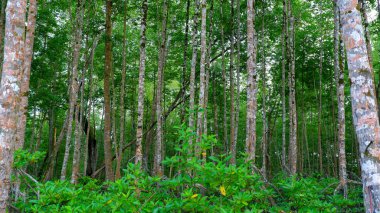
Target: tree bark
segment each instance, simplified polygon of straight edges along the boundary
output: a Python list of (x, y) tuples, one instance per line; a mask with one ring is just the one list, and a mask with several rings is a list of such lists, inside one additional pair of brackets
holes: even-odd
[(207, 6), (206, 0), (201, 0), (201, 48), (200, 69), (200, 79), (199, 100), (199, 106), (200, 110), (198, 111), (197, 124), (197, 143), (195, 147), (195, 155), (198, 156), (202, 150), (201, 151), (200, 147), (201, 138), (203, 134), (204, 119), (205, 101), (205, 96), (206, 72), (205, 68), (206, 64), (207, 42), (206, 32), (207, 10), (206, 6)]
[(29, 85), (31, 66), (33, 55), (34, 37), (36, 21), (37, 11), (37, 0), (30, 0), (29, 3), (28, 17), (26, 31), (25, 42), (24, 65), (21, 79), (20, 96), (21, 94), (20, 105), (20, 117), (18, 121), (17, 128), (17, 142), (15, 149), (19, 149), (24, 146), (25, 138), (26, 123), (27, 113), (28, 100), (29, 90)]
[(121, 176), (121, 166), (122, 158), (123, 151), (122, 153), (122, 148), (125, 142), (125, 109), (124, 102), (126, 78), (126, 52), (127, 42), (126, 38), (127, 24), (127, 11), (128, 1), (126, 1), (124, 6), (123, 25), (123, 43), (122, 48), (123, 46), (122, 55), (122, 77), (121, 82), (120, 103), (120, 138), (118, 146), (118, 157), (116, 163), (115, 179), (119, 179)]
[(324, 174), (323, 169), (323, 161), (322, 142), (322, 80), (323, 60), (323, 56), (324, 58), (323, 49), (323, 39), (321, 38), (320, 56), (319, 67), (319, 101), (318, 120), (318, 149), (319, 157), (318, 155), (319, 163), (319, 171), (321, 175)]
[(78, 84), (77, 80), (78, 78), (78, 74), (79, 56), (81, 47), (82, 33), (84, 9), (85, 0), (78, 0), (77, 4), (76, 13), (76, 20), (74, 38), (72, 65), (71, 79), (70, 86), (70, 97), (68, 114), (69, 114), (68, 118), (68, 122), (66, 138), (66, 142), (64, 158), (61, 173), (61, 180), (66, 180), (67, 161), (68, 162), (71, 144), (72, 129), (74, 117), (75, 106), (77, 102)]
[(347, 55), (348, 69), (350, 73), (353, 120), (356, 133), (359, 145), (361, 162), (364, 200), (366, 212), (376, 212), (380, 211), (380, 161), (379, 157), (380, 149), (380, 130), (377, 104), (375, 90), (374, 77), (368, 57), (368, 51), (367, 51), (362, 20), (360, 13), (357, 9), (357, 0), (338, 0), (338, 6), (340, 10), (342, 29), (342, 35), (346, 50)]
[(139, 74), (138, 97), (138, 106), (137, 110), (138, 110), (136, 138), (136, 144), (135, 163), (141, 166), (142, 160), (142, 142), (143, 136), (144, 102), (144, 89), (145, 75), (146, 53), (146, 34), (147, 20), (148, 4), (147, 0), (143, 0), (142, 5), (142, 17), (141, 21), (140, 44), (140, 57)]
[(104, 83), (104, 154), (106, 173), (106, 180), (112, 181), (114, 180), (114, 176), (112, 164), (112, 156), (111, 133), (111, 112), (110, 89), (110, 80), (112, 71), (112, 22), (111, 18), (112, 14), (112, 0), (106, 0), (106, 24), (105, 59)]
[(231, 20), (230, 24), (232, 29), (230, 39), (231, 44), (230, 57), (230, 88), (230, 153), (231, 157), (230, 160), (230, 164), (236, 164), (236, 150), (235, 135), (234, 137), (235, 131), (235, 92), (234, 71), (234, 50), (235, 42), (234, 35), (235, 37), (234, 14), (234, 0), (231, 0), (231, 16), (230, 20)]
[[(189, 111), (189, 129), (194, 132), (194, 120), (195, 100), (195, 83), (196, 67), (197, 59), (198, 45), (197, 30), (198, 26), (199, 6), (199, 0), (195, 0), (195, 11), (193, 19), (193, 23), (192, 42), (193, 49), (192, 52), (191, 69), (190, 78), (190, 90)], [(188, 151), (191, 153), (193, 152), (192, 147), (193, 139), (190, 135), (189, 142), (191, 149)]]
[(157, 176), (163, 176), (162, 155), (163, 137), (163, 133), (162, 128), (163, 128), (162, 105), (162, 100), (164, 72), (164, 66), (166, 58), (165, 55), (166, 51), (167, 27), (168, 5), (166, 0), (164, 0), (163, 4), (162, 13), (163, 17), (162, 20), (161, 43), (159, 53), (157, 81), (157, 98), (156, 104), (157, 134), (157, 138), (155, 146), (154, 165), (153, 173)]
[(288, 1), (289, 7), (288, 11), (289, 25), (289, 43), (288, 47), (289, 51), (289, 90), (289, 106), (290, 114), (289, 112), (290, 118), (290, 131), (289, 152), (289, 164), (290, 174), (293, 175), (297, 172), (297, 115), (296, 104), (295, 71), (295, 58), (294, 53), (295, 55), (294, 34), (294, 16), (292, 15), (291, 2), (290, 0)]
[(4, 56), (3, 69), (0, 90), (0, 144), (0, 165), (1, 169), (0, 178), (0, 212), (7, 212), (7, 203), (9, 196), (11, 172), (12, 170), (14, 146), (18, 144), (17, 137), (17, 123), (19, 114), (19, 97), (21, 90), (20, 86), (21, 80), (21, 76), (23, 72), (24, 51), (25, 45), (23, 38), (25, 31), (26, 0), (9, 0), (7, 5), (6, 14), (5, 36), (4, 45)]
[(211, 70), (210, 69), (211, 65), (210, 61), (212, 45), (213, 27), (214, 4), (214, 0), (211, 0), (211, 3), (209, 17), (210, 17), (209, 32), (207, 50), (205, 70), (206, 74), (205, 83), (205, 98), (204, 103), (205, 107), (204, 112), (203, 133), (204, 135), (208, 135), (208, 112), (209, 92), (210, 74)]
[(4, 42), (5, 24), (5, 12), (7, 1), (8, 0), (1, 0), (1, 4), (0, 19), (0, 81), (1, 79), (4, 55)]
[(343, 189), (344, 198), (347, 199), (348, 197), (347, 174), (347, 167), (345, 145), (345, 86), (344, 77), (345, 61), (344, 44), (342, 38), (340, 15), (339, 9), (336, 2), (334, 2), (334, 53), (335, 51), (334, 60), (334, 65), (336, 76), (337, 89), (338, 105), (338, 134), (339, 156), (339, 172), (340, 184)]
[(263, 155), (262, 168), (262, 173), (265, 179), (266, 177), (267, 179), (268, 159), (268, 130), (269, 132), (268, 125), (267, 113), (266, 104), (266, 87), (267, 87), (266, 83), (267, 79), (266, 75), (266, 66), (265, 37), (265, 7), (263, 3), (263, 7), (262, 28), (262, 70), (262, 105), (263, 127), (262, 151)]
[(235, 120), (235, 124), (234, 143), (237, 144), (238, 136), (239, 125), (240, 107), (240, 74), (241, 70), (240, 68), (240, 64), (241, 52), (240, 54), (241, 48), (241, 23), (240, 18), (241, 20), (240, 7), (240, 0), (236, 0), (237, 10), (237, 18), (236, 16), (237, 22), (237, 30), (236, 34), (237, 38), (236, 45), (237, 49), (236, 66), (236, 74), (237, 72), (236, 79), (236, 101)]
[(283, 0), (283, 26), (281, 40), (282, 38), (282, 91), (282, 150), (281, 159), (283, 171), (287, 171), (286, 154), (286, 126), (287, 122), (286, 121), (286, 60), (287, 40), (287, 0)]
[(255, 29), (255, 0), (247, 0), (247, 52), (248, 56), (247, 65), (248, 76), (247, 83), (247, 107), (246, 142), (246, 152), (248, 156), (246, 161), (251, 161), (253, 165), (255, 162), (256, 140), (256, 124), (257, 102), (257, 84), (256, 80), (257, 76), (256, 65), (256, 57), (257, 53), (256, 51), (257, 45), (257, 41)]
[[(222, 56), (222, 69), (223, 89), (223, 138), (225, 150), (225, 153), (228, 153), (228, 138), (227, 133), (228, 135), (227, 128), (227, 91), (226, 74), (225, 55), (225, 49), (224, 30), (224, 25), (222, 21), (221, 26), (221, 36)], [(220, 9), (221, 17), (223, 20), (223, 7), (221, 5)]]
[[(182, 88), (186, 87), (185, 86), (185, 79), (187, 67), (188, 53), (189, 27), (189, 23), (190, 5), (190, 0), (187, 0), (186, 9), (186, 16), (185, 33), (184, 46), (182, 72), (181, 80)], [(181, 123), (184, 123), (185, 121), (186, 107), (186, 103), (183, 101), (183, 103), (181, 107)], [(186, 99), (185, 98), (186, 94), (184, 93), (182, 93), (182, 100)]]

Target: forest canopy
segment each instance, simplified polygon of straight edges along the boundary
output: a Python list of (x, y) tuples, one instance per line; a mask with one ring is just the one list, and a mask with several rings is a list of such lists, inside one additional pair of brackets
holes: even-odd
[(380, 133), (379, 116), (380, 70), (379, 57), (380, 1), (370, 0), (146, 0), (72, 0), (68, 1), (34, 0), (1, 0), (0, 27), (0, 212), (274, 212), (380, 212)]

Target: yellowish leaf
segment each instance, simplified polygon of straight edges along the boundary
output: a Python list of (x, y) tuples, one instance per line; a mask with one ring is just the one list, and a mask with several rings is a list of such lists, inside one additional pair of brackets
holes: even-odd
[(190, 197), (193, 199), (195, 198), (198, 197), (198, 194), (195, 194)]
[(224, 196), (226, 196), (226, 191), (224, 186), (222, 186), (224, 185), (220, 186), (220, 193)]

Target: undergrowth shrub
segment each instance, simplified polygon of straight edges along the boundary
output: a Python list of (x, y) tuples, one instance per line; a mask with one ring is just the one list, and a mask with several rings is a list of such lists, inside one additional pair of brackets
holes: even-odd
[[(289, 177), (280, 174), (271, 180), (271, 184), (265, 183), (260, 175), (252, 170), (249, 163), (244, 163), (237, 165), (228, 165), (229, 157), (223, 156), (211, 156), (204, 160), (207, 150), (217, 142), (213, 136), (203, 136), (199, 147), (195, 147), (186, 142), (193, 136), (192, 131), (181, 128), (179, 132), (179, 140), (177, 144), (182, 144), (175, 148), (178, 154), (165, 159), (164, 164), (169, 171), (168, 176), (160, 177), (152, 177), (140, 169), (140, 165), (129, 164), (124, 171), (124, 176), (114, 182), (103, 182), (85, 177), (80, 180), (79, 184), (73, 185), (66, 181), (51, 181), (35, 186), (40, 193), (28, 192), (27, 201), (21, 200), (14, 205), (21, 210), (27, 212), (163, 212), (345, 212), (359, 212), (363, 211), (361, 192), (360, 188), (350, 188), (349, 199), (345, 199), (339, 194), (334, 195), (334, 191), (339, 182), (338, 180), (329, 178), (315, 178)], [(193, 149), (203, 151), (197, 156), (193, 154)]]

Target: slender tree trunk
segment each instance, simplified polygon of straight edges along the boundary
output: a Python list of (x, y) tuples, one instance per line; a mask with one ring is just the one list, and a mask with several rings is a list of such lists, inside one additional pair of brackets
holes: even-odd
[(17, 125), (19, 109), (18, 98), (20, 94), (20, 90), (21, 76), (23, 72), (23, 65), (25, 50), (24, 36), (25, 30), (26, 0), (9, 0), (7, 5), (6, 14), (6, 18), (4, 47), (4, 57), (3, 68), (0, 91), (0, 133), (0, 162), (1, 171), (0, 176), (0, 212), (7, 212), (7, 203), (9, 196), (11, 172), (12, 170), (14, 146), (18, 144), (17, 137)]
[(205, 96), (206, 72), (205, 68), (206, 64), (207, 40), (206, 33), (206, 27), (207, 15), (206, 0), (201, 0), (201, 48), (200, 69), (200, 79), (199, 100), (199, 106), (200, 110), (198, 111), (197, 126), (197, 143), (195, 147), (195, 155), (197, 156), (201, 153), (200, 146), (201, 138), (203, 134), (204, 117), (205, 103)]
[(28, 17), (27, 24), (25, 42), (24, 64), (23, 71), (21, 79), (20, 96), (21, 94), (20, 107), (20, 118), (18, 119), (17, 130), (17, 136), (18, 134), (17, 143), (15, 149), (19, 149), (24, 146), (26, 125), (27, 111), (28, 102), (29, 86), (30, 75), (31, 65), (33, 55), (34, 37), (35, 27), (36, 23), (37, 7), (37, 0), (30, 0), (29, 3)]
[(235, 37), (234, 16), (234, 0), (231, 0), (231, 16), (230, 20), (231, 20), (230, 24), (232, 31), (230, 39), (231, 44), (230, 55), (230, 153), (231, 155), (230, 164), (236, 164), (236, 144), (234, 140), (235, 138), (234, 133), (235, 135), (235, 92), (234, 85), (235, 87), (234, 76), (234, 50), (235, 42), (234, 35)]
[(125, 142), (125, 109), (124, 102), (126, 78), (126, 54), (127, 42), (126, 38), (127, 34), (126, 35), (127, 27), (127, 7), (128, 1), (126, 1), (124, 6), (123, 25), (123, 40), (122, 61), (122, 77), (121, 82), (120, 103), (120, 138), (118, 148), (118, 158), (116, 164), (115, 179), (119, 179), (121, 176), (121, 164), (123, 157), (122, 158), (123, 151), (122, 153), (122, 148)]
[[(221, 23), (221, 34), (222, 58), (222, 69), (223, 89), (223, 138), (225, 150), (225, 153), (228, 153), (228, 149), (227, 122), (227, 91), (226, 74), (225, 55), (225, 49), (224, 30), (224, 25), (222, 21)], [(221, 19), (223, 19), (223, 8), (222, 6), (220, 7)]]
[[(262, 77), (262, 102), (263, 130), (262, 149), (263, 155), (262, 172), (264, 177), (267, 178), (267, 174), (268, 152), (268, 125), (266, 103), (266, 80), (267, 82), (266, 73), (266, 65), (265, 38), (265, 12), (263, 12), (262, 23), (262, 33), (261, 31), (262, 37), (262, 70), (263, 68)], [(265, 6), (263, 4), (263, 11), (265, 10)]]
[(80, 113), (81, 108), (80, 105), (82, 103), (78, 102), (75, 111), (75, 123), (76, 121), (75, 130), (74, 149), (73, 160), (72, 169), (71, 182), (72, 184), (76, 184), (79, 176), (80, 162), (80, 153), (81, 143), (80, 145), (81, 139), (81, 132)]
[(368, 57), (368, 54), (365, 42), (364, 30), (360, 13), (357, 9), (357, 1), (338, 0), (338, 6), (340, 10), (342, 29), (342, 35), (346, 50), (347, 55), (348, 69), (350, 73), (353, 119), (360, 150), (364, 199), (366, 212), (376, 212), (380, 211), (380, 163), (379, 156), (380, 130), (377, 104), (375, 92), (374, 77)]
[[(199, 6), (199, 0), (196, 0), (195, 9), (195, 13), (193, 19), (193, 24), (192, 41), (192, 45), (193, 47), (191, 64), (190, 83), (190, 90), (189, 111), (189, 129), (194, 132), (194, 120), (195, 100), (195, 81), (196, 67), (197, 59), (198, 45), (197, 30), (198, 26)], [(190, 137), (189, 142), (190, 146), (193, 142), (193, 137)], [(190, 153), (194, 150), (189, 150)]]
[(4, 55), (4, 42), (5, 24), (5, 12), (7, 1), (8, 0), (1, 0), (1, 4), (0, 19), (0, 81), (1, 79)]
[[(186, 88), (185, 81), (186, 72), (187, 68), (188, 54), (189, 27), (189, 23), (190, 5), (190, 0), (187, 0), (186, 9), (186, 18), (185, 33), (184, 46), (182, 72), (181, 80), (182, 88), (185, 92), (185, 86)], [(181, 95), (182, 104), (181, 109), (181, 123), (184, 123), (185, 121), (186, 107), (185, 98), (186, 94), (184, 91)]]
[(295, 55), (294, 34), (294, 16), (292, 15), (291, 4), (290, 0), (289, 0), (288, 4), (289, 4), (288, 14), (289, 20), (289, 43), (288, 47), (289, 51), (289, 58), (290, 62), (289, 67), (289, 91), (290, 89), (289, 96), (290, 122), (290, 131), (289, 152), (289, 167), (291, 175), (294, 175), (297, 171), (297, 118), (296, 103), (295, 72), (295, 58), (294, 53)]
[(142, 161), (142, 142), (143, 136), (144, 102), (144, 88), (145, 76), (146, 54), (146, 34), (147, 20), (148, 4), (147, 0), (143, 0), (142, 5), (142, 17), (141, 21), (140, 44), (140, 57), (139, 74), (138, 97), (138, 106), (137, 110), (138, 110), (136, 138), (136, 144), (135, 163), (141, 165)]
[(112, 155), (111, 134), (111, 112), (110, 89), (110, 78), (113, 78), (113, 76), (110, 76), (112, 72), (112, 24), (111, 15), (112, 17), (112, 0), (106, 0), (106, 25), (105, 58), (104, 84), (104, 153), (106, 176), (106, 180), (112, 181), (114, 180), (114, 176), (112, 164)]
[(212, 45), (213, 27), (214, 4), (214, 0), (211, 0), (211, 3), (209, 16), (210, 18), (208, 42), (206, 60), (206, 65), (205, 69), (206, 73), (205, 86), (205, 98), (204, 103), (205, 107), (204, 112), (204, 118), (203, 133), (204, 135), (208, 135), (208, 112), (209, 92), (209, 86), (211, 69), (209, 68), (211, 67), (210, 62)]
[(84, 9), (85, 0), (78, 0), (77, 4), (76, 13), (76, 20), (74, 38), (72, 65), (71, 79), (70, 86), (70, 97), (68, 115), (68, 122), (66, 138), (66, 143), (63, 163), (61, 173), (61, 180), (66, 180), (66, 175), (67, 165), (69, 157), (71, 142), (72, 131), (75, 106), (77, 102), (78, 84), (77, 80), (78, 78), (78, 72), (79, 56), (81, 47), (82, 33)]
[(240, 0), (237, 0), (236, 4), (237, 6), (237, 18), (236, 16), (237, 22), (237, 33), (236, 31), (237, 40), (236, 45), (237, 49), (236, 68), (236, 74), (237, 72), (236, 81), (236, 90), (237, 94), (236, 95), (236, 101), (235, 120), (235, 124), (234, 143), (237, 144), (238, 137), (240, 109), (240, 70), (241, 72), (240, 65), (240, 60), (241, 52), (240, 54), (241, 44), (241, 23), (240, 18), (241, 20), (240, 7)]
[(162, 11), (163, 15), (162, 21), (161, 42), (159, 53), (158, 69), (157, 80), (157, 99), (156, 104), (157, 134), (157, 138), (155, 146), (154, 165), (153, 173), (157, 176), (163, 176), (162, 156), (163, 134), (162, 127), (163, 129), (162, 100), (163, 85), (164, 73), (164, 66), (166, 58), (165, 55), (166, 49), (167, 27), (168, 5), (166, 0), (164, 0), (163, 5)]
[(339, 174), (340, 184), (343, 189), (344, 197), (346, 200), (348, 197), (347, 174), (347, 167), (345, 145), (345, 84), (344, 80), (345, 58), (344, 46), (341, 29), (340, 14), (336, 1), (334, 3), (334, 54), (334, 64), (335, 72), (337, 87), (338, 109), (338, 134), (339, 156)]
[(287, 171), (286, 154), (286, 102), (286, 60), (287, 40), (287, 1), (283, 0), (283, 21), (282, 38), (281, 36), (282, 42), (282, 150), (281, 159), (283, 171)]
[(247, 84), (247, 107), (246, 142), (246, 151), (248, 155), (247, 161), (252, 161), (253, 165), (255, 162), (256, 140), (256, 124), (257, 102), (257, 86), (256, 79), (257, 75), (256, 66), (256, 57), (257, 53), (256, 51), (257, 45), (257, 41), (255, 29), (255, 0), (247, 0), (247, 55), (248, 53), (247, 68), (248, 75)]
[(323, 161), (322, 142), (322, 76), (323, 64), (322, 66), (323, 60), (323, 44), (322, 46), (323, 39), (321, 39), (320, 59), (319, 66), (319, 101), (318, 120), (318, 149), (319, 157), (318, 155), (319, 161), (319, 171), (321, 175), (324, 174), (323, 171)]

